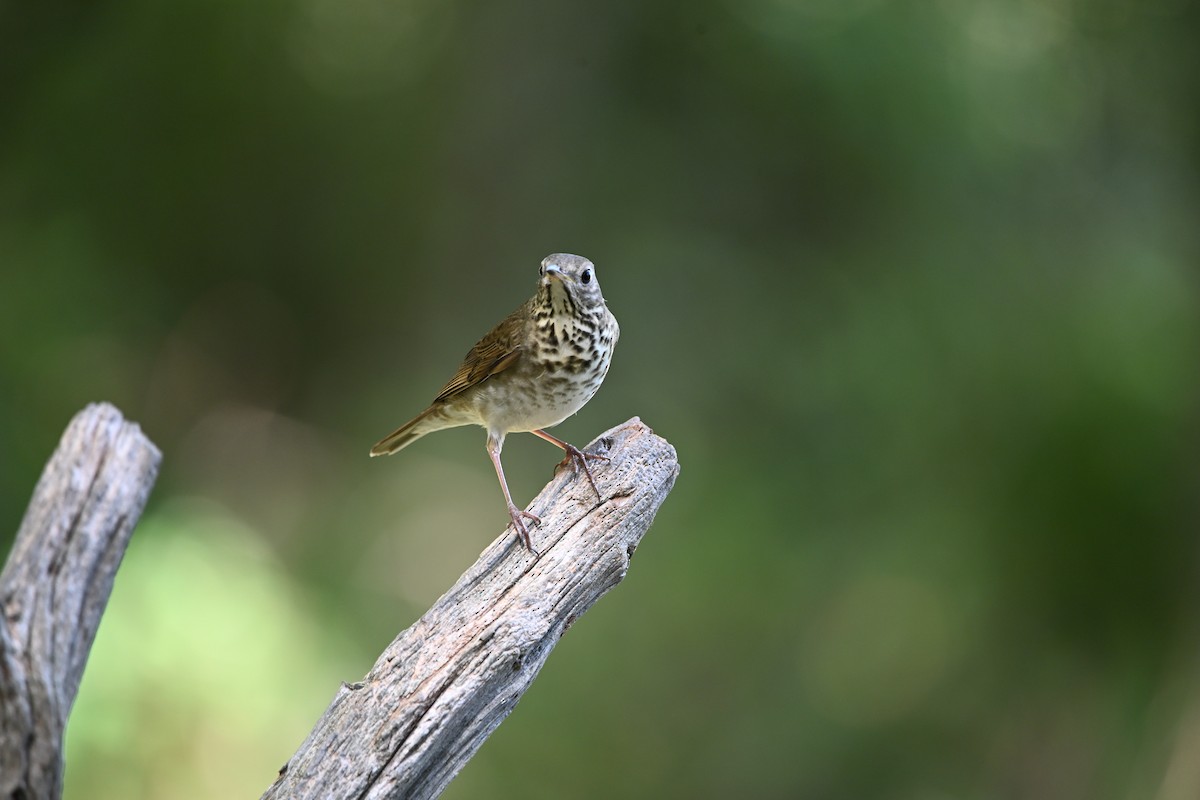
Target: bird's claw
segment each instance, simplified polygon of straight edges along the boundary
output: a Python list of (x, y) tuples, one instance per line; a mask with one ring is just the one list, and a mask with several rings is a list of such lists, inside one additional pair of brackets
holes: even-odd
[(523, 518), (527, 518), (538, 524), (542, 522), (540, 517), (532, 513), (519, 508), (512, 504), (509, 504), (509, 511), (511, 520), (514, 527), (526, 549), (536, 557), (540, 555), (539, 551), (534, 548), (532, 544), (530, 534), (527, 526)]
[(598, 489), (593, 475), (587, 463), (588, 458), (604, 461), (610, 461), (609, 457), (584, 451), (567, 443), (564, 448), (566, 454), (563, 460), (559, 463), (559, 467), (566, 466), (569, 462), (573, 469), (573, 473), (577, 478), (581, 466), (598, 499), (603, 498)]

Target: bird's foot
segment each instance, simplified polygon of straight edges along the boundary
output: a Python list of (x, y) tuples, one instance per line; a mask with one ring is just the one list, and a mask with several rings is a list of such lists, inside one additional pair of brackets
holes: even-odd
[(586, 459), (593, 459), (607, 462), (611, 459), (607, 456), (587, 452), (567, 443), (562, 443), (566, 454), (563, 460), (559, 463), (559, 467), (566, 466), (569, 462), (573, 469), (575, 477), (577, 477), (581, 467), (599, 500), (603, 497), (598, 489), (593, 475)]
[(519, 508), (513, 504), (509, 502), (508, 509), (512, 523), (526, 549), (536, 557), (541, 554), (532, 545), (529, 530), (523, 518), (527, 518), (538, 524), (542, 522), (541, 518), (534, 514)]

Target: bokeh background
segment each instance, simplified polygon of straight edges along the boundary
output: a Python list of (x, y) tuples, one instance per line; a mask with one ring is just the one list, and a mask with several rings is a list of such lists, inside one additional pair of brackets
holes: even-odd
[[(505, 513), (478, 429), (439, 433), (391, 459), (367, 459), (369, 445), (425, 406), (473, 342), (532, 292), (541, 257), (562, 250), (592, 257), (624, 333), (608, 381), (595, 400), (556, 432), (580, 444), (636, 413), (678, 448), (683, 473), (622, 584), (563, 639), (530, 693), (444, 795), (451, 798), (1194, 798), (1200, 795), (1200, 551), (1197, 527), (1200, 203), (1200, 13), (1183, 0), (730, 0), (480, 3), (451, 0), (119, 0), (97, 3), (0, 4), (0, 545), (15, 532), (38, 473), (72, 414), (92, 400), (113, 401), (165, 451), (162, 475), (118, 578), (68, 730), (67, 798), (224, 798), (261, 793), (344, 680), (359, 679), (395, 633), (412, 622), (503, 528)], [(513, 436), (504, 458), (518, 500), (539, 490), (560, 456), (533, 437)]]

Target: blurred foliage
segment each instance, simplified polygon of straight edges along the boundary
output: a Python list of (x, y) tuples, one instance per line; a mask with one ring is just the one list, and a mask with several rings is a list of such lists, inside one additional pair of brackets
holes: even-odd
[[(529, 695), (448, 790), (446, 797), (1192, 798), (1200, 794), (1197, 497), (1200, 60), (1194, 4), (1124, 0), (711, 0), (591, 4), (301, 0), (68, 3), (0, 4), (0, 536), (15, 530), (36, 477), (71, 415), (89, 401), (108, 399), (141, 424), (166, 455), (160, 481), (118, 579), (68, 730), (68, 798), (248, 797), (264, 788), (342, 681), (361, 677), (383, 645), (434, 600), (502, 527), (505, 516), (479, 431), (439, 433), (393, 459), (367, 460), (369, 444), (424, 407), (473, 341), (532, 292), (541, 256), (564, 249), (593, 258), (624, 334), (605, 388), (560, 434), (578, 444), (636, 413), (678, 447), (684, 471), (625, 582), (563, 640)], [(505, 462), (517, 498), (530, 498), (559, 456), (532, 437), (511, 438)]]

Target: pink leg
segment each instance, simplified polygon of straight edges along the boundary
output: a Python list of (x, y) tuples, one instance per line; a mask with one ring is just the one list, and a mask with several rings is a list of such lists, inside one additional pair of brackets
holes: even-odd
[(598, 498), (602, 497), (597, 487), (592, 473), (587, 463), (588, 458), (605, 461), (610, 459), (606, 456), (590, 453), (581, 450), (572, 445), (549, 434), (543, 430), (535, 430), (530, 432), (564, 450), (566, 454), (562, 463), (570, 461), (577, 476), (581, 465), (587, 478)]
[(539, 555), (537, 550), (533, 548), (529, 531), (522, 518), (526, 517), (540, 524), (541, 520), (538, 516), (519, 508), (513, 503), (502, 468), (500, 456), (503, 438), (495, 439), (489, 436), (487, 444), (487, 450), (497, 473), (512, 523), (526, 548), (535, 555)]

